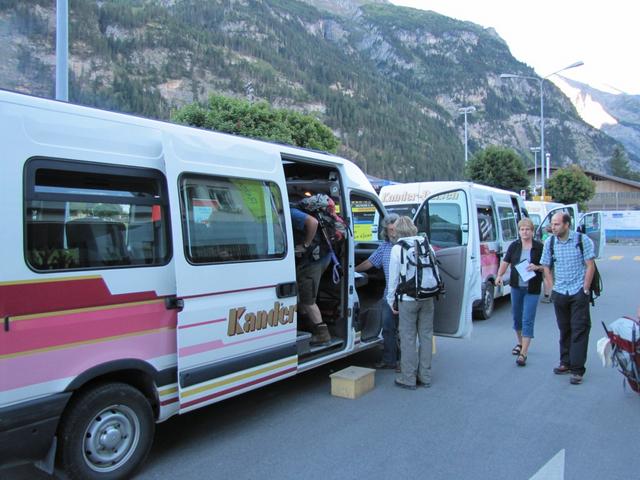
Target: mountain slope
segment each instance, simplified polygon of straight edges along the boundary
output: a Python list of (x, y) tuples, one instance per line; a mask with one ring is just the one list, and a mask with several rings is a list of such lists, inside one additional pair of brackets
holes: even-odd
[[(357, 162), (371, 174), (396, 180), (461, 178), (463, 166), (463, 122), (457, 111), (459, 106), (474, 105), (479, 110), (469, 117), (469, 152), (494, 143), (514, 147), (531, 162), (529, 147), (539, 145), (539, 96), (537, 82), (499, 80), (500, 72), (534, 75), (530, 68), (511, 57), (508, 46), (492, 30), (432, 13), (390, 5), (386, 1), (324, 0), (305, 3), (293, 0), (118, 0), (70, 1), (70, 101), (165, 119), (172, 109), (193, 101), (205, 101), (211, 92), (252, 99), (266, 99), (274, 105), (314, 113), (333, 129), (342, 141), (340, 153)], [(0, 86), (39, 95), (53, 96), (55, 11), (51, 0), (1, 0), (0, 5), (0, 55), (6, 60), (0, 64)], [(551, 84), (545, 84), (545, 138), (554, 166), (577, 162), (590, 169), (603, 170), (616, 142), (580, 119), (569, 100)]]
[(581, 117), (588, 123), (600, 129), (619, 142), (624, 146), (630, 158), (631, 164), (636, 170), (640, 170), (640, 96), (621, 93), (610, 93), (564, 77), (560, 78), (554, 81), (573, 103)]

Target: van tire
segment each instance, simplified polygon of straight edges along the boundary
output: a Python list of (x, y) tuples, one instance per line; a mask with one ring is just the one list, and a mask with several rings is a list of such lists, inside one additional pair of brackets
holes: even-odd
[(81, 393), (70, 405), (63, 418), (59, 431), (60, 450), (59, 455), (63, 469), (71, 479), (110, 480), (130, 478), (144, 461), (151, 447), (155, 428), (154, 414), (148, 400), (141, 392), (128, 384), (120, 383), (107, 383), (99, 385)]
[(475, 313), (476, 313), (475, 318), (482, 320), (486, 320), (490, 318), (493, 312), (495, 299), (494, 294), (494, 286), (491, 282), (487, 282), (483, 284), (482, 293), (482, 298), (480, 303)]

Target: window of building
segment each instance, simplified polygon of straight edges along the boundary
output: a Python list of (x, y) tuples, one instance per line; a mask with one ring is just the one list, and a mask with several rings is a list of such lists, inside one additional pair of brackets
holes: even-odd
[(195, 264), (263, 260), (277, 258), (283, 258), (286, 252), (286, 234), (281, 191), (276, 184), (260, 180), (211, 177), (186, 175), (181, 178), (180, 189), (186, 259)]
[(27, 163), (25, 196), (25, 258), (30, 267), (38, 271), (49, 271), (167, 264), (170, 257), (166, 186), (163, 175), (156, 170), (99, 165), (80, 162), (41, 159), (34, 159)]

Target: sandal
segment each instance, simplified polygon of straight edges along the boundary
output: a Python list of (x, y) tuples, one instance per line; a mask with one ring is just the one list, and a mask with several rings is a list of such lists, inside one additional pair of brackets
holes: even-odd
[(522, 345), (518, 344), (512, 349), (512, 355), (519, 355), (521, 351), (522, 347)]
[(516, 363), (517, 365), (522, 367), (526, 365), (527, 356), (522, 354), (519, 354), (516, 360)]

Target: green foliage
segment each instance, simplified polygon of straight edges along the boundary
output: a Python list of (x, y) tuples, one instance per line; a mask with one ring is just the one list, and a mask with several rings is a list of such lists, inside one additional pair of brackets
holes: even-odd
[(516, 192), (528, 188), (529, 182), (524, 165), (523, 161), (514, 150), (497, 146), (490, 146), (479, 152), (470, 159), (465, 169), (465, 174), (468, 179), (478, 183)]
[(193, 126), (265, 140), (289, 144), (297, 146), (332, 152), (336, 152), (339, 142), (328, 127), (312, 116), (293, 111), (282, 109), (274, 109), (265, 101), (254, 103), (248, 101), (226, 97), (219, 95), (212, 95), (206, 107), (195, 104), (188, 105), (175, 112), (172, 116), (172, 121)]
[(622, 147), (616, 145), (609, 163), (612, 175), (619, 177), (636, 181), (640, 181), (640, 174), (631, 170), (630, 164), (625, 151)]
[(588, 178), (581, 168), (575, 165), (569, 167), (557, 170), (548, 181), (546, 187), (546, 194), (552, 196), (555, 201), (567, 204), (574, 203), (578, 203), (581, 209), (585, 209), (586, 204), (595, 194), (595, 182)]

